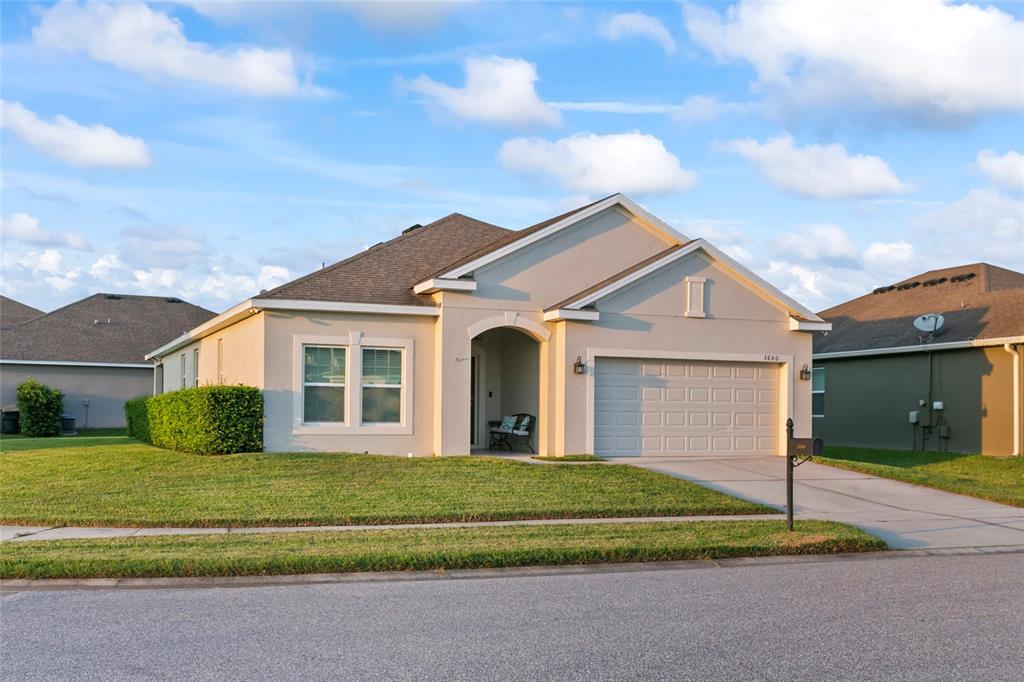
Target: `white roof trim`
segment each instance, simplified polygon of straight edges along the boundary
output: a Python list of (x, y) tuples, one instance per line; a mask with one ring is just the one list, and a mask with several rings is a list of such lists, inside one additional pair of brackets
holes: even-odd
[(544, 321), (564, 321), (569, 320), (596, 321), (600, 319), (600, 313), (595, 310), (579, 310), (562, 308), (545, 312), (543, 316)]
[(18, 360), (4, 359), (0, 358), (0, 364), (23, 365), (45, 365), (56, 366), (89, 367), (124, 368), (145, 369), (152, 369), (154, 365), (146, 363), (120, 363), (98, 362), (73, 361), (51, 360)]
[(921, 344), (912, 346), (907, 346), (818, 353), (812, 355), (813, 359), (822, 360), (880, 355), (897, 354), (917, 352), (950, 350), (985, 347), (1000, 346), (1007, 344), (1024, 344), (1024, 336), (1016, 336), (1012, 337), (1006, 337), (978, 339), (954, 342)]
[(146, 355), (146, 360), (157, 358), (175, 351), (186, 345), (222, 329), (249, 315), (266, 310), (283, 310), (317, 312), (339, 312), (373, 314), (400, 315), (440, 316), (440, 308), (430, 306), (395, 305), (279, 299), (269, 299), (251, 298), (240, 303), (214, 318)]
[(451, 279), (433, 278), (418, 284), (413, 289), (414, 293), (419, 294), (429, 294), (441, 291), (475, 291), (477, 288), (477, 282), (473, 280), (461, 279)]
[(622, 194), (615, 194), (593, 205), (574, 213), (566, 218), (484, 255), (466, 264), (444, 273), (439, 277), (446, 279), (457, 279), (559, 231), (580, 222), (614, 206), (620, 206), (637, 217), (649, 223), (674, 241), (684, 244), (688, 239), (672, 227), (643, 208), (638, 204)]
[(808, 332), (831, 331), (832, 327), (832, 323), (828, 322), (817, 322), (802, 320), (792, 317), (789, 319), (789, 329), (792, 331), (804, 331)]
[(791, 312), (810, 322), (825, 323), (821, 318), (731, 258), (702, 238), (694, 240), (682, 248), (669, 254), (581, 299), (565, 307), (571, 309), (578, 309), (588, 306), (674, 262), (699, 250), (703, 251), (716, 260), (721, 262), (741, 277), (748, 280), (754, 287), (774, 299)]

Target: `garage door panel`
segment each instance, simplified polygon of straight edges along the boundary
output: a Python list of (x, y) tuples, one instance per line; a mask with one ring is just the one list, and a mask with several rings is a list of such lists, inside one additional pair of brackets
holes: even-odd
[(727, 363), (673, 360), (598, 358), (595, 369), (595, 450), (597, 454), (616, 456), (641, 455), (720, 455), (776, 452), (778, 416), (778, 366), (758, 363)]

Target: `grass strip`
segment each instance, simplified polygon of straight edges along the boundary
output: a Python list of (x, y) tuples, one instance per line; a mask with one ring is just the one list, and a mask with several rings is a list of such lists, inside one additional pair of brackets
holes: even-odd
[(587, 454), (577, 454), (573, 455), (555, 456), (539, 455), (533, 456), (531, 459), (548, 462), (567, 462), (571, 463), (576, 462), (602, 462), (607, 461), (603, 458), (595, 455)]
[(632, 562), (873, 551), (886, 548), (882, 541), (846, 524), (821, 521), (798, 521), (794, 533), (787, 533), (783, 521), (718, 521), (572, 525), (516, 526), (472, 528), (283, 533), (12, 542), (0, 544), (0, 579), (238, 576), (349, 572), (426, 570)]
[(828, 446), (827, 457), (815, 457), (815, 461), (841, 468), (971, 496), (1014, 506), (1024, 507), (1024, 458), (1000, 458), (988, 456), (943, 452), (916, 452), (839, 447)]
[(0, 520), (7, 524), (99, 526), (188, 527), (245, 526), (342, 525), (541, 519), (776, 513), (773, 508), (744, 501), (681, 479), (627, 465), (579, 466), (541, 466), (525, 462), (486, 457), (408, 458), (324, 453), (266, 453), (220, 456), (189, 455), (133, 443), (107, 446), (5, 452), (0, 457)]

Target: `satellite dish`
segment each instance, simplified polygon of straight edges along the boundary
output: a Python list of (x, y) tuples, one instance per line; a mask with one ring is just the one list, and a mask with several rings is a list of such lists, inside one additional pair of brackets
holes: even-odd
[(944, 322), (944, 318), (941, 314), (935, 313), (933, 314), (925, 314), (916, 318), (913, 323), (916, 329), (922, 332), (933, 333), (942, 327)]

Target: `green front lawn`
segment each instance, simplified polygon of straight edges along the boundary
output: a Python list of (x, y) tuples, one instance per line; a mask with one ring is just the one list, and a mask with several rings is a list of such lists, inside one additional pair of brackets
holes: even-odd
[[(724, 558), (730, 557), (857, 552), (885, 549), (884, 542), (852, 527), (832, 522), (798, 521), (794, 533), (786, 533), (783, 521), (720, 521), (484, 527), (433, 529), (277, 533), (240, 535), (170, 536), (113, 539), (7, 542), (0, 545), (0, 579), (220, 576), (447, 569)], [(545, 471), (608, 469), (613, 467), (543, 467)]]
[(626, 465), (578, 466), (549, 466), (484, 457), (408, 458), (322, 453), (267, 453), (220, 456), (199, 456), (164, 450), (131, 441), (97, 444), (84, 437), (79, 447), (65, 447), (72, 439), (46, 440), (46, 449), (23, 449), (24, 440), (3, 440), (0, 458), (0, 521), (11, 524), (106, 526), (248, 526), (405, 523), (525, 519), (769, 513), (777, 510), (734, 498), (690, 482)]
[(1024, 458), (998, 458), (981, 455), (968, 455), (956, 453), (915, 452), (838, 447), (828, 446), (826, 457), (816, 457), (814, 461), (846, 469), (931, 487), (1011, 505), (1024, 507)]

